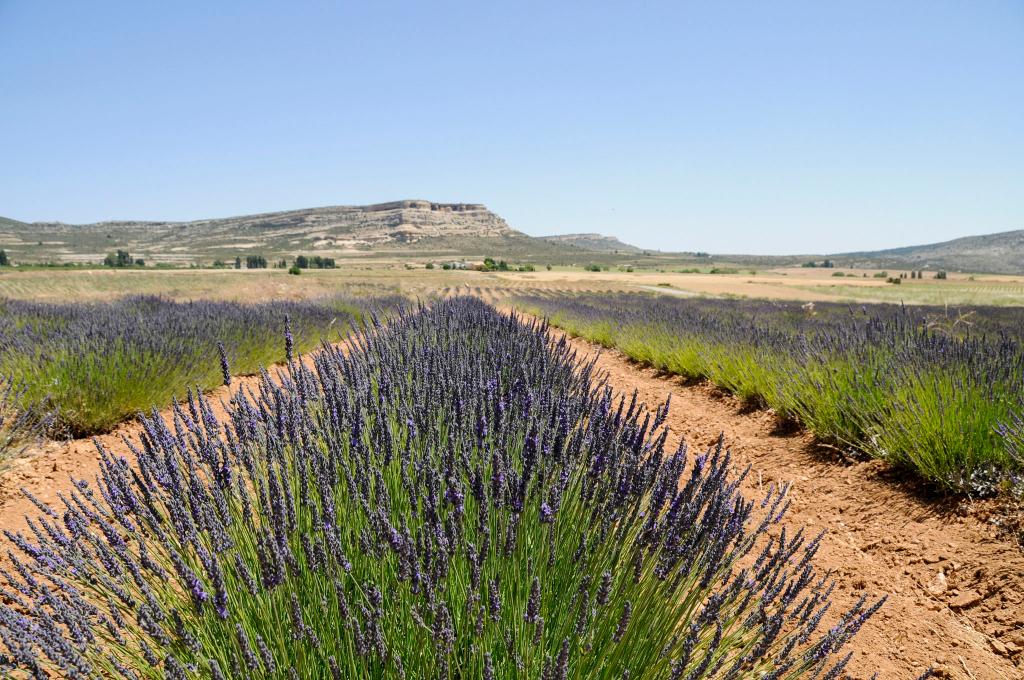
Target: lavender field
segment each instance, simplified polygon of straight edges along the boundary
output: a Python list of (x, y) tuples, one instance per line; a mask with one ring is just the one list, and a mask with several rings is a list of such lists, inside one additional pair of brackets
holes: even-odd
[(813, 568), (821, 537), (784, 529), (785, 488), (769, 488), (756, 500), (745, 500), (722, 444), (695, 455), (665, 448), (667, 403), (653, 413), (613, 394), (563, 342), (554, 342), (543, 325), (502, 315), (478, 300), (462, 297), (396, 316), (359, 339), (350, 353), (328, 347), (308, 366), (290, 360), (277, 381), (264, 374), (257, 390), (236, 393), (226, 423), (218, 423), (201, 394), (174, 410), (172, 418), (147, 417), (132, 462), (103, 452), (102, 475), (95, 486), (83, 482), (55, 508), (40, 502), (29, 534), (8, 533), (17, 550), (0, 605), (1, 660), (12, 677), (225, 678), (755, 678), (840, 677), (849, 659), (844, 647), (883, 602), (866, 596), (847, 612), (829, 611), (833, 581)]
[(708, 380), (757, 405), (769, 406), (780, 416), (798, 421), (824, 440), (838, 444), (852, 453), (874, 456), (910, 470), (940, 488), (977, 495), (988, 495), (1020, 485), (1024, 466), (1024, 317), (1018, 308), (977, 308), (965, 310), (887, 305), (808, 304), (699, 298), (675, 300), (638, 293), (518, 297), (518, 307), (546, 318), (568, 332), (620, 350), (633, 359), (688, 378)]
[(322, 339), (335, 340), (347, 333), (369, 308), (397, 305), (397, 298), (335, 298), (298, 302), (282, 301), (256, 304), (204, 301), (181, 303), (158, 297), (128, 297), (109, 303), (46, 304), (12, 300), (0, 301), (0, 372), (13, 387), (5, 400), (10, 418), (47, 420), (47, 434), (81, 436), (102, 432), (139, 413), (169, 405), (173, 397), (183, 397), (187, 389), (207, 389), (221, 383), (218, 345), (225, 348), (225, 357), (235, 374), (253, 373), (284, 358), (283, 333), (287, 319), (298, 350), (314, 348)]

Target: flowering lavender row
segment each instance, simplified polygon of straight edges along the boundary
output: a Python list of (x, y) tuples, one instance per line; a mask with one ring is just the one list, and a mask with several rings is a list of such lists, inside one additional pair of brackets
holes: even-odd
[(38, 436), (49, 423), (49, 417), (41, 407), (34, 412), (26, 411), (19, 408), (18, 403), (21, 399), (22, 390), (12, 381), (0, 374), (0, 468), (5, 459), (18, 450), (19, 446)]
[[(162, 407), (191, 384), (210, 388), (220, 382), (216, 368), (217, 342), (222, 342), (236, 370), (249, 373), (282, 357), (279, 339), (285, 317), (289, 318), (302, 347), (314, 346), (321, 338), (342, 333), (366, 305), (362, 300), (342, 298), (307, 302), (278, 302), (253, 305), (207, 301), (180, 303), (156, 297), (135, 297), (102, 304), (50, 304), (0, 300), (0, 372), (11, 376), (22, 387), (17, 405), (22, 413), (41, 412), (45, 403), (56, 410), (57, 424), (72, 435), (82, 436), (107, 429), (116, 423), (154, 405)], [(376, 302), (394, 304), (391, 299)]]
[(330, 347), (237, 394), (220, 423), (202, 396), (191, 395), (169, 421), (148, 417), (131, 461), (103, 451), (102, 475), (93, 485), (80, 481), (57, 509), (43, 505), (26, 534), (7, 534), (13, 545), (0, 614), (4, 662), (14, 677), (42, 677), (53, 669), (73, 678), (531, 678), (839, 678), (850, 658), (842, 648), (881, 604), (863, 599), (847, 613), (828, 611), (833, 583), (812, 568), (820, 538), (784, 528), (785, 489), (773, 489), (756, 501), (745, 500), (721, 443), (697, 457), (665, 449), (667, 402), (651, 414), (633, 398), (620, 400), (563, 342), (554, 343), (543, 325), (501, 315), (477, 299), (454, 298), (377, 323), (346, 352)]
[(949, 489), (985, 494), (1018, 479), (1021, 460), (1013, 461), (1011, 440), (1005, 436), (1021, 418), (1024, 389), (1024, 317), (1020, 310), (978, 309), (965, 314), (936, 313), (934, 309), (891, 306), (799, 305), (790, 303), (695, 299), (684, 300), (636, 294), (605, 294), (555, 298), (523, 297), (518, 304), (547, 317), (568, 330), (619, 349), (634, 358), (681, 375), (709, 379), (743, 397), (770, 406), (783, 416), (796, 418), (820, 436), (916, 471), (926, 479)]

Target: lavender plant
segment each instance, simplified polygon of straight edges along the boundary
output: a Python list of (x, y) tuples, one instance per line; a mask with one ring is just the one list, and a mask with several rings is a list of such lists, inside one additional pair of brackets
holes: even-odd
[(11, 380), (0, 374), (0, 468), (28, 442), (37, 437), (48, 424), (49, 418), (44, 404), (40, 404), (35, 411), (28, 411), (18, 408), (17, 403), (20, 399), (21, 389)]
[(14, 377), (22, 387), (16, 404), (21, 412), (39, 411), (45, 401), (55, 410), (55, 425), (68, 434), (82, 436), (104, 431), (128, 417), (155, 406), (164, 407), (190, 384), (209, 389), (223, 382), (215, 362), (219, 342), (225, 347), (222, 356), (236, 372), (252, 373), (262, 366), (285, 358), (279, 340), (285, 317), (290, 316), (299, 348), (313, 348), (323, 337), (336, 337), (360, 318), (367, 305), (396, 305), (394, 298), (364, 300), (353, 298), (256, 304), (205, 301), (182, 303), (155, 297), (135, 297), (102, 304), (47, 304), (18, 301), (0, 301), (5, 323), (0, 324), (0, 371)]
[(815, 305), (812, 309), (787, 303), (701, 299), (676, 299), (636, 294), (600, 294), (572, 297), (521, 297), (519, 304), (571, 332), (617, 348), (633, 358), (680, 375), (710, 380), (749, 401), (772, 407), (778, 414), (800, 421), (820, 437), (912, 470), (928, 481), (949, 490), (988, 495), (1016, 474), (1022, 463), (1011, 456), (1012, 441), (1001, 432), (1023, 413), (1018, 395), (1024, 393), (1024, 353), (1020, 310), (977, 309), (970, 324), (940, 324), (930, 310), (883, 305), (853, 309), (844, 305)]
[(833, 583), (812, 568), (820, 538), (784, 528), (785, 490), (771, 490), (757, 502), (744, 499), (722, 443), (691, 459), (685, 449), (665, 451), (667, 403), (651, 415), (633, 398), (616, 400), (590, 364), (580, 364), (565, 342), (553, 342), (544, 325), (500, 315), (477, 299), (452, 299), (372, 325), (348, 353), (327, 346), (305, 363), (296, 358), (273, 379), (264, 372), (258, 389), (238, 391), (225, 422), (218, 422), (204, 398), (193, 393), (169, 420), (148, 416), (131, 461), (102, 450), (102, 474), (94, 485), (79, 481), (58, 509), (42, 505), (27, 534), (8, 534), (15, 547), (0, 612), (0, 634), (11, 676), (42, 677), (52, 669), (71, 677), (182, 678), (753, 678), (840, 677), (850, 657), (842, 649), (880, 604), (863, 599), (845, 614), (828, 610)]

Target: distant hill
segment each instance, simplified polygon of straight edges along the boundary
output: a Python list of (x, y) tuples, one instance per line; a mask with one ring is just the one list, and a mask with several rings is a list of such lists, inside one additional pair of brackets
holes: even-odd
[[(109, 221), (78, 225), (55, 222), (26, 223), (0, 216), (0, 245), (15, 262), (57, 262), (100, 263), (107, 254), (121, 248), (148, 262), (187, 265), (261, 254), (269, 260), (315, 254), (338, 258), (369, 256), (415, 260), (482, 259), (486, 256), (512, 261), (545, 264), (567, 264), (644, 262), (646, 266), (669, 267), (687, 263), (707, 263), (706, 254), (647, 251), (602, 234), (582, 233), (534, 237), (511, 228), (505, 220), (480, 204), (405, 200), (364, 206), (333, 206), (182, 222), (160, 221)], [(1024, 274), (1024, 229), (989, 235), (967, 237), (940, 243), (882, 250), (824, 255), (763, 256), (749, 255), (719, 255), (715, 260), (760, 266), (781, 266), (828, 258), (838, 265), (870, 268), (917, 269)]]
[(989, 273), (1024, 274), (1024, 229), (986, 235), (965, 237), (938, 243), (873, 251), (836, 254), (832, 258), (839, 264), (851, 266), (908, 268)]
[(632, 254), (643, 252), (641, 248), (623, 242), (612, 236), (607, 236), (595, 233), (576, 233), (562, 235), (542, 236), (538, 238), (551, 242), (563, 244), (583, 250), (593, 252)]
[(155, 221), (109, 221), (78, 225), (53, 222), (26, 223), (0, 217), (0, 245), (17, 262), (100, 262), (108, 252), (121, 248), (149, 262), (184, 264), (259, 254), (271, 259), (303, 253), (337, 257), (374, 253), (445, 258), (494, 256), (572, 260), (587, 248), (529, 236), (509, 227), (505, 220), (479, 204), (433, 202), (421, 200), (408, 200), (364, 206), (334, 206), (183, 222)]

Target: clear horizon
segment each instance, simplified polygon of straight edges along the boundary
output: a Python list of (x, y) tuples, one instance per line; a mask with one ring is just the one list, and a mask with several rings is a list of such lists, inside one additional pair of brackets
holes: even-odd
[(365, 204), (410, 198), (485, 204), (519, 230), (534, 235), (597, 231), (649, 249), (757, 254), (830, 253), (898, 247), (1024, 228), (1024, 5), (1017, 3), (749, 3), (699, 7), (669, 3), (627, 9), (595, 4), (529, 4), (497, 8), (461, 3), (336, 6), (331, 3), (182, 3), (162, 8), (115, 2), (93, 5), (0, 1), (0, 216), (26, 221), (189, 220), (331, 205)]

